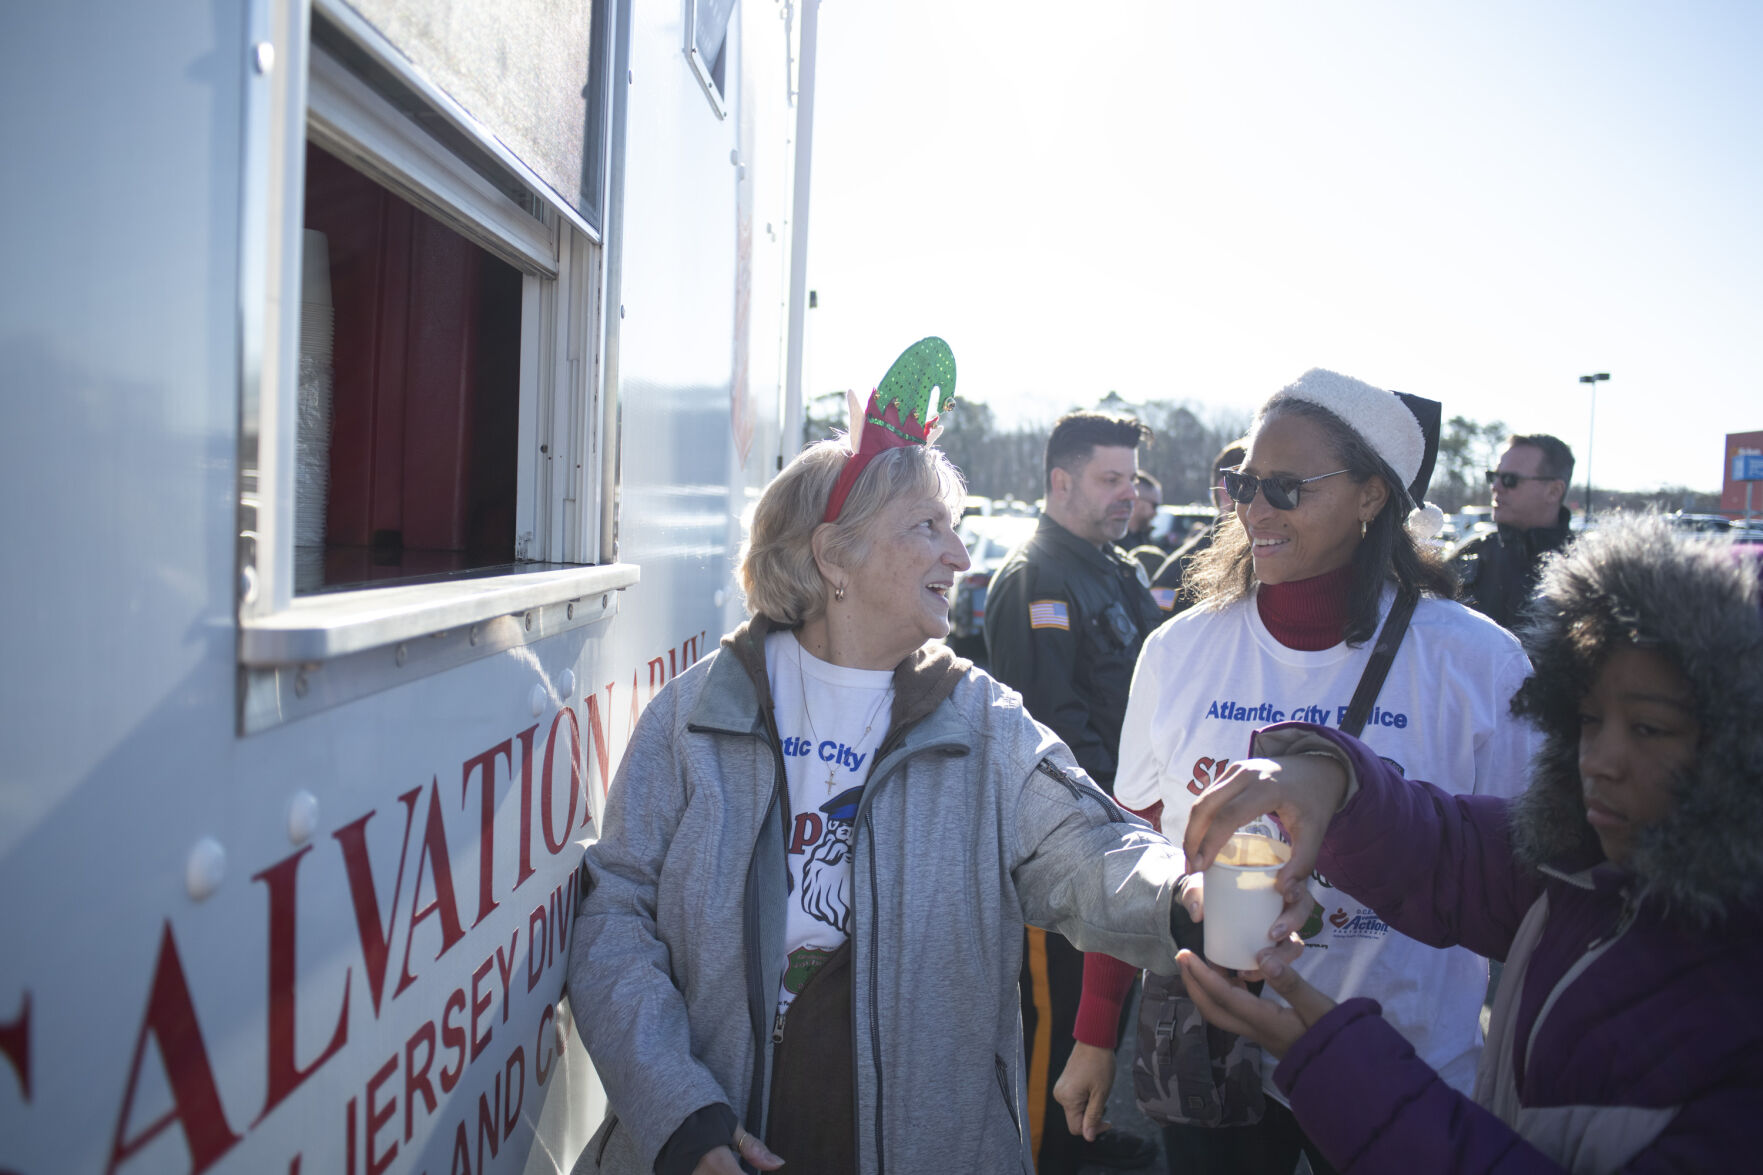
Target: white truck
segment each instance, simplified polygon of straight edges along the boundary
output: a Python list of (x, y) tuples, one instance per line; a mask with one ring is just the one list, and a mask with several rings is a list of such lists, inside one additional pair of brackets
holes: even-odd
[(582, 854), (640, 708), (741, 617), (731, 573), (744, 509), (799, 441), (804, 239), (816, 0), (85, 0), (7, 5), (1, 17), (0, 348), (4, 651), (0, 669), (0, 1172), (564, 1172), (605, 1110), (572, 1019), (621, 1011), (568, 1008), (563, 985)]

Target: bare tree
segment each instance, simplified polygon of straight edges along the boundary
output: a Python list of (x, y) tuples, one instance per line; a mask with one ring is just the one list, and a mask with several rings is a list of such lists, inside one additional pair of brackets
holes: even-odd
[(1207, 503), (1215, 480), (1214, 462), (1220, 449), (1241, 437), (1247, 428), (1247, 415), (1241, 412), (1209, 410), (1188, 402), (1153, 401), (1142, 406), (1139, 417), (1154, 430), (1154, 437), (1141, 456), (1141, 466), (1158, 478), (1163, 487), (1164, 503)]
[(804, 407), (804, 445), (832, 438), (835, 432), (842, 433), (850, 427), (847, 394), (843, 389), (816, 394)]
[(1484, 473), (1495, 465), (1510, 431), (1503, 421), (1480, 423), (1459, 415), (1451, 417), (1446, 423), (1440, 439), (1437, 462), (1427, 497), (1446, 512), (1455, 512), (1472, 503), (1485, 503), (1488, 496)]

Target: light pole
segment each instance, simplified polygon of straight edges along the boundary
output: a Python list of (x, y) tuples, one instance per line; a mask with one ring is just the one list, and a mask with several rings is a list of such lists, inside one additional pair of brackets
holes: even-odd
[(1609, 373), (1597, 373), (1579, 376), (1579, 383), (1589, 385), (1591, 396), (1591, 406), (1586, 457), (1585, 524), (1589, 524), (1593, 518), (1592, 495), (1592, 453), (1595, 424), (1595, 399), (1597, 382), (1606, 381), (1610, 378)]

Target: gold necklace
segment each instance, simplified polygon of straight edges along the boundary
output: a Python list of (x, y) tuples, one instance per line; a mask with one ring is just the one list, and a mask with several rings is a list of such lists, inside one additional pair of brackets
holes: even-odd
[[(804, 651), (798, 641), (797, 648), (798, 675), (804, 713), (809, 724), (814, 746), (818, 748), (820, 741), (808, 700), (809, 692), (806, 686), (806, 679), (802, 659)], [(891, 687), (883, 690), (869, 713), (865, 726), (858, 740), (859, 747), (867, 739), (882, 706), (892, 694)], [(826, 784), (828, 795), (832, 793), (840, 763), (836, 756), (830, 763)]]

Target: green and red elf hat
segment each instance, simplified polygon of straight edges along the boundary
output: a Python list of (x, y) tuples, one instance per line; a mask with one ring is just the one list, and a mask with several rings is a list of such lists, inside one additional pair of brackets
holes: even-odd
[(940, 429), (936, 426), (941, 413), (953, 407), (956, 370), (952, 351), (943, 339), (930, 336), (912, 345), (898, 357), (869, 399), (867, 409), (858, 416), (854, 393), (852, 397), (853, 435), (857, 442), (830, 494), (823, 521), (835, 522), (858, 478), (870, 462), (887, 449), (930, 443)]

